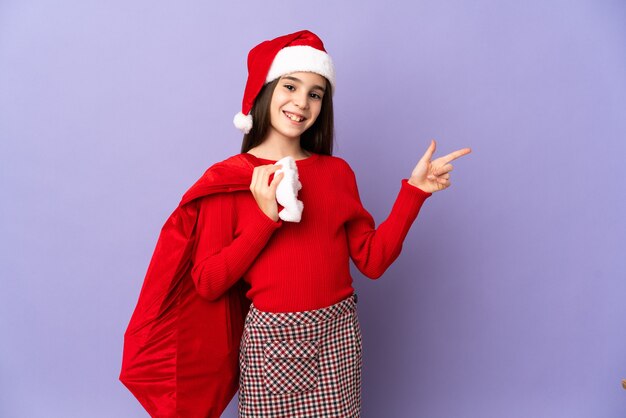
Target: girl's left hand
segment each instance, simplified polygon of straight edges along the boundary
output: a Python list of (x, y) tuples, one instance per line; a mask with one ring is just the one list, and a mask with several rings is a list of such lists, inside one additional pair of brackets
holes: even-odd
[(431, 140), (431, 144), (412, 172), (411, 176), (407, 182), (426, 192), (431, 193), (445, 189), (450, 186), (449, 173), (454, 168), (449, 162), (471, 152), (470, 147), (455, 151), (445, 156), (438, 158), (431, 162), (431, 158), (435, 150), (436, 146), (435, 140)]

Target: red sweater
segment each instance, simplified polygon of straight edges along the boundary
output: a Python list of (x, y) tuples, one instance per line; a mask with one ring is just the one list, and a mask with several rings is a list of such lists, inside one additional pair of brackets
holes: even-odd
[[(335, 304), (353, 293), (349, 264), (350, 257), (361, 272), (370, 279), (378, 279), (400, 254), (403, 242), (425, 199), (432, 195), (408, 183), (407, 179), (402, 179), (400, 190), (388, 217), (376, 229), (374, 219), (361, 203), (354, 172), (346, 161), (336, 156), (313, 154), (308, 158), (296, 161), (301, 187), (297, 195), (304, 205), (301, 222), (272, 221), (259, 207), (250, 191), (219, 193), (203, 197), (200, 206), (191, 274), (199, 293), (209, 299), (217, 299), (241, 277), (252, 286), (246, 295), (259, 310), (273, 312), (286, 312), (318, 309)], [(273, 164), (277, 161), (258, 158), (250, 155), (256, 165)], [(226, 227), (235, 234), (208, 233)], [(234, 236), (233, 242), (224, 242), (223, 236)]]

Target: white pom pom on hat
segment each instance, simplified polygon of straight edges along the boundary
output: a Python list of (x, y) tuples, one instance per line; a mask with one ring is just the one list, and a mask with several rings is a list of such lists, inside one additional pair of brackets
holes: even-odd
[(251, 130), (253, 123), (253, 119), (251, 114), (245, 115), (242, 112), (238, 112), (235, 116), (233, 120), (234, 125), (243, 132), (247, 134)]
[(242, 110), (235, 115), (233, 122), (236, 127), (245, 133), (249, 132), (253, 125), (253, 119), (250, 112), (256, 98), (264, 85), (283, 75), (295, 72), (313, 72), (324, 76), (331, 83), (333, 94), (335, 90), (335, 72), (332, 60), (324, 48), (322, 40), (315, 34), (307, 30), (302, 30), (297, 32), (262, 42), (250, 50), (247, 61), (248, 69), (248, 77), (242, 103)]

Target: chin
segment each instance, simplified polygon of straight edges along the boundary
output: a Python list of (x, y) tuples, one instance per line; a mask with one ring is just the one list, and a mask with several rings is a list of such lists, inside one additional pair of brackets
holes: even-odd
[(283, 136), (288, 138), (299, 139), (302, 134), (308, 129), (308, 127), (304, 129), (283, 129), (279, 131)]
[(284, 137), (294, 140), (299, 140), (301, 136), (304, 131), (296, 133), (288, 133), (286, 132), (282, 133)]

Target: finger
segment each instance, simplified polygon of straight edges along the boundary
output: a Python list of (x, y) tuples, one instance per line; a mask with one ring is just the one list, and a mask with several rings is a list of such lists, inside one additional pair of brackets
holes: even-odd
[(268, 167), (268, 175), (269, 175), (273, 173), (275, 174), (275, 172), (282, 169), (283, 168), (282, 165), (273, 165)]
[(275, 175), (273, 179), (271, 184), (270, 185), (270, 189), (271, 187), (272, 191), (277, 188), (278, 185), (284, 176), (284, 173), (282, 172), (280, 173), (277, 174), (279, 175)]
[(270, 176), (275, 170), (272, 165), (267, 165), (265, 166), (264, 166), (262, 171), (260, 175), (260, 180), (262, 188), (263, 187), (268, 187), (270, 182), (269, 179)]
[(433, 181), (431, 180), (444, 179), (448, 179), (450, 178), (449, 174), (446, 174), (438, 176), (433, 174), (429, 174), (427, 177), (427, 179)]
[(282, 168), (282, 164), (277, 165), (271, 164), (261, 165), (254, 168), (251, 181), (250, 189), (253, 190), (261, 186), (268, 186), (270, 174)]
[(435, 151), (436, 147), (436, 143), (434, 139), (432, 139), (430, 144), (428, 148), (420, 160), (421, 161), (430, 161)]
[[(283, 168), (282, 164), (278, 165), (275, 165), (272, 170), (273, 175), (274, 173), (273, 180), (275, 180), (277, 176), (276, 171), (280, 170)], [(285, 172), (284, 170), (277, 174), (281, 176), (281, 179)]]
[[(276, 171), (277, 171), (283, 168), (283, 164), (271, 164), (273, 165), (268, 165), (266, 172), (265, 182), (262, 184), (267, 185), (271, 185), (269, 178), (272, 174), (273, 176), (272, 182), (276, 177)], [(284, 171), (280, 173), (279, 174), (285, 173), (284, 172)]]
[(444, 163), (447, 163), (453, 160), (462, 156), (470, 153), (472, 149), (468, 148), (463, 148), (465, 149), (458, 150), (448, 154), (442, 157), (441, 158)]
[(444, 179), (448, 179), (450, 178), (450, 174), (448, 173), (444, 173), (446, 174), (434, 175), (436, 174), (431, 174), (427, 175), (427, 179), (431, 180)]
[(258, 167), (255, 167), (253, 171), (251, 182), (250, 189), (253, 190), (256, 188), (256, 183), (257, 185), (259, 174), (258, 176), (259, 171)]
[(434, 168), (432, 174), (436, 176), (440, 176), (444, 174), (448, 173), (453, 170), (453, 166), (451, 164), (448, 164)]

